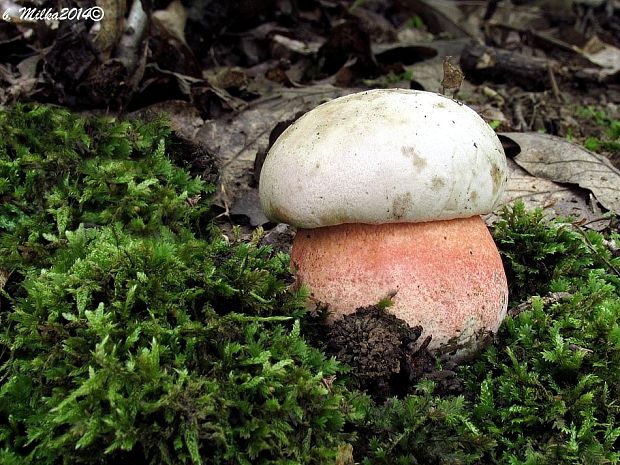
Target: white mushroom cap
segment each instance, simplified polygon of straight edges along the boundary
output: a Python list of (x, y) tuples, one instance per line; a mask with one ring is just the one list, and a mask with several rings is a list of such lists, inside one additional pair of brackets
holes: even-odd
[(490, 126), (473, 109), (435, 93), (400, 89), (382, 89), (348, 95), (323, 104), (304, 115), (284, 131), (271, 148), (262, 168), (260, 179), (260, 201), (266, 216), (272, 220), (304, 228), (311, 228), (348, 223), (366, 223), (371, 224), (432, 221), (468, 217), (491, 212), (501, 196), (507, 179), (506, 159), (500, 141)]

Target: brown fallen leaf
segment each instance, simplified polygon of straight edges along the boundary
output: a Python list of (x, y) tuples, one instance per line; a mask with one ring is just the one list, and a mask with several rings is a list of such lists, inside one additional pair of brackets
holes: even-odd
[(207, 121), (197, 134), (197, 142), (218, 157), (220, 168), (220, 180), (213, 203), (233, 214), (239, 215), (244, 214), (255, 223), (265, 222), (260, 212), (253, 173), (256, 153), (267, 147), (270, 133), (279, 122), (292, 119), (300, 112), (305, 112), (328, 100), (361, 90), (356, 88), (343, 89), (331, 86), (317, 85), (306, 88), (279, 88), (269, 92), (269, 96), (252, 102), (232, 115), (228, 113), (224, 117)]
[(452, 97), (454, 98), (460, 89), (464, 79), (464, 75), (459, 65), (451, 62), (451, 56), (445, 56), (443, 63), (443, 77), (441, 82), (442, 90), (442, 94), (446, 95), (446, 90), (452, 91)]
[(185, 32), (184, 32), (187, 20), (187, 14), (184, 7), (180, 1), (181, 0), (173, 0), (165, 9), (157, 10), (152, 13), (152, 19), (156, 20), (160, 23), (161, 27), (165, 28), (170, 35), (175, 37), (180, 42), (186, 44), (185, 36)]
[(585, 224), (589, 229), (602, 230), (609, 226), (609, 220), (603, 218), (602, 212), (590, 205), (587, 191), (576, 186), (572, 187), (530, 175), (509, 157), (508, 162), (509, 173), (507, 187), (494, 213), (485, 216), (485, 221), (491, 225), (499, 219), (497, 214), (504, 206), (509, 205), (518, 200), (523, 202), (527, 209), (541, 208), (548, 219), (571, 216), (580, 224)]
[(96, 4), (106, 13), (97, 24), (97, 31), (95, 35), (94, 42), (101, 52), (104, 57), (109, 58), (123, 31), (123, 22), (125, 17), (127, 6), (125, 1), (119, 0), (97, 0)]
[(556, 136), (536, 133), (502, 133), (501, 135), (510, 139), (517, 143), (520, 148), (520, 152), (513, 160), (531, 175), (557, 182), (574, 184), (591, 191), (598, 201), (603, 207), (616, 213), (620, 212), (620, 170), (614, 167), (608, 159), (598, 154), (589, 151), (578, 145)]
[(577, 50), (593, 63), (605, 69), (607, 74), (614, 74), (620, 70), (620, 49), (603, 41), (595, 35), (580, 49)]

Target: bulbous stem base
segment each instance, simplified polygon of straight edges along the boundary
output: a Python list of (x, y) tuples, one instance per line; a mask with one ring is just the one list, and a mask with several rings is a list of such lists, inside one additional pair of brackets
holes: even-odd
[(331, 322), (362, 307), (375, 304), (384, 298), (393, 294), (393, 304), (387, 310), (413, 326), (420, 325), (424, 328), (420, 342), (431, 334), (432, 338), (429, 348), (445, 358), (458, 361), (468, 357), (477, 351), (489, 334), (497, 331), (506, 313), (508, 298), (507, 282), (500, 255), (484, 222), (479, 216), (469, 218), (421, 223), (396, 223), (375, 225), (361, 224), (348, 224), (312, 229), (299, 229), (294, 241), (291, 258), (298, 284), (309, 287), (312, 300), (328, 306)]

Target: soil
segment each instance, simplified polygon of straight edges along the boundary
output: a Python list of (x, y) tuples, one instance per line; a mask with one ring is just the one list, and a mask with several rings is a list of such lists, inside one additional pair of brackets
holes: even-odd
[(441, 367), (433, 354), (427, 348), (431, 337), (421, 340), (422, 326), (411, 327), (404, 321), (376, 306), (364, 307), (334, 323), (328, 328), (326, 352), (351, 367), (350, 376), (356, 381), (359, 388), (365, 390), (377, 401), (384, 401), (391, 397), (403, 397), (412, 391), (419, 380), (428, 379), (435, 381), (439, 392), (450, 393), (461, 393), (462, 385), (454, 370), (457, 366), (449, 363)]

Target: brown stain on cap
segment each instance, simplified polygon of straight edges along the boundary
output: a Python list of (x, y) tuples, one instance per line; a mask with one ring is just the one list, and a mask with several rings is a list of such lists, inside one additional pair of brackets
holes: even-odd
[(446, 186), (446, 180), (443, 178), (439, 176), (434, 176), (432, 180), (432, 188), (436, 190), (438, 190)]
[(493, 186), (493, 197), (495, 197), (499, 192), (503, 182), (502, 171), (499, 166), (495, 163), (491, 161), (490, 170), (490, 175), (492, 180)]
[(412, 205), (412, 197), (411, 193), (407, 192), (406, 194), (399, 195), (394, 198), (392, 209), (392, 214), (395, 219), (399, 220), (403, 217)]
[(425, 168), (427, 164), (427, 160), (423, 157), (418, 154), (414, 147), (408, 146), (403, 146), (401, 150), (402, 154), (406, 157), (411, 160), (412, 164), (419, 170), (421, 170)]

